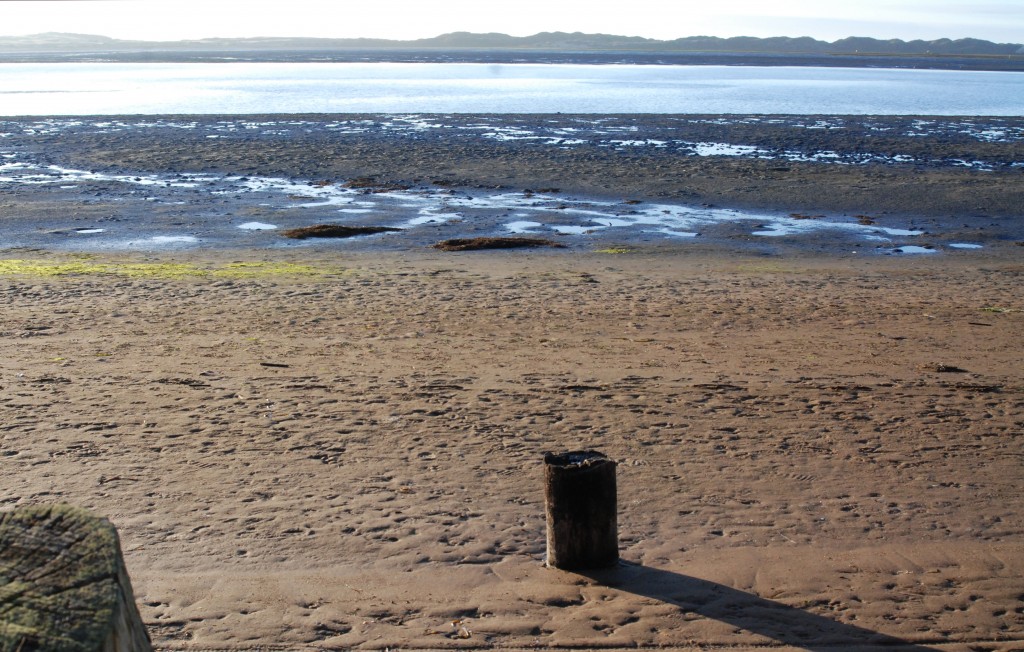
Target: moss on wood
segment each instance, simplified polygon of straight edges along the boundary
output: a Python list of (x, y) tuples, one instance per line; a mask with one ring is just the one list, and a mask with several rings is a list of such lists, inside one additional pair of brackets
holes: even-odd
[(122, 556), (116, 530), (109, 521), (68, 505), (29, 506), (0, 514), (0, 652), (28, 652), (32, 650), (66, 652), (149, 651), (151, 647), (136, 606)]

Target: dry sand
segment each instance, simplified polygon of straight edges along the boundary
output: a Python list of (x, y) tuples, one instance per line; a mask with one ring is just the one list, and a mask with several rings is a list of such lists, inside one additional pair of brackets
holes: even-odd
[[(493, 648), (886, 649), (1024, 650), (1024, 503), (1021, 492), (1024, 445), (1024, 319), (1019, 256), (772, 260), (669, 252), (610, 254), (528, 253), (324, 254), (303, 277), (278, 266), (227, 267), (234, 259), (259, 260), (269, 253), (180, 254), (173, 261), (232, 274), (193, 276), (194, 270), (135, 258), (143, 267), (82, 267), (79, 275), (44, 277), (50, 267), (0, 277), (4, 316), (0, 332), (0, 500), (5, 506), (66, 501), (107, 514), (118, 528), (142, 613), (158, 648), (187, 650)], [(621, 568), (585, 576), (544, 568), (542, 453), (583, 447), (599, 449), (618, 461)], [(34, 253), (29, 256), (52, 264), (57, 255)]]

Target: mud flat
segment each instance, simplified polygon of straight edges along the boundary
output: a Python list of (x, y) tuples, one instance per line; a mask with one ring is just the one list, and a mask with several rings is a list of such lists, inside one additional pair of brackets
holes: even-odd
[(252, 247), (279, 246), (280, 234), (271, 231), (329, 222), (402, 228), (404, 233), (346, 243), (345, 247), (380, 244), (387, 248), (422, 248), (442, 239), (526, 234), (564, 236), (567, 245), (588, 248), (622, 241), (664, 244), (690, 237), (693, 245), (773, 253), (803, 247), (832, 253), (881, 250), (888, 254), (904, 245), (944, 248), (954, 244), (1008, 247), (1024, 238), (1020, 209), (1024, 202), (1024, 120), (1017, 118), (810, 116), (381, 115), (279, 116), (190, 116), (5, 120), (0, 123), (0, 197), (5, 245), (63, 249), (139, 248), (151, 244)]

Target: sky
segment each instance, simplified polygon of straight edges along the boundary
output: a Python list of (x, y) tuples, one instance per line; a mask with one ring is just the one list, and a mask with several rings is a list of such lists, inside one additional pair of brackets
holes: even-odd
[(0, 35), (26, 35), (47, 32), (69, 32), (154, 41), (222, 37), (291, 36), (411, 39), (431, 37), (454, 31), (493, 32), (524, 36), (546, 31), (599, 33), (646, 37), (666, 40), (688, 36), (809, 36), (829, 42), (849, 36), (904, 39), (977, 38), (1000, 42), (1024, 43), (1024, 0), (635, 0), (601, 3), (590, 0), (55, 0), (0, 1)]

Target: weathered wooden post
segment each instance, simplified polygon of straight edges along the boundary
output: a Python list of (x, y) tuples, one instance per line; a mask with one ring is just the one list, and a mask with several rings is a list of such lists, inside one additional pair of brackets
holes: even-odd
[(597, 451), (575, 451), (559, 454), (545, 454), (545, 493), (547, 544), (547, 566), (566, 570), (604, 568), (616, 564), (618, 560), (617, 519), (616, 463)]
[(84, 510), (66, 505), (42, 505), (22, 508), (0, 514), (0, 650), (15, 652), (43, 651), (54, 652), (152, 652), (151, 643), (137, 608), (115, 528), (108, 520), (97, 517)]

